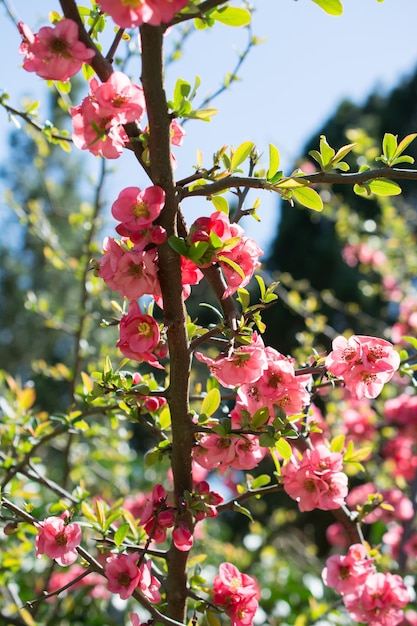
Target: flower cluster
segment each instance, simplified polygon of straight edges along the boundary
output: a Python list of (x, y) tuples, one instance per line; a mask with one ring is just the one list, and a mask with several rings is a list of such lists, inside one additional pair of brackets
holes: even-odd
[(79, 71), (84, 63), (89, 63), (95, 55), (94, 50), (86, 47), (84, 43), (78, 40), (78, 26), (72, 19), (63, 19), (51, 27), (46, 26), (41, 28), (38, 33), (33, 34), (27, 25), (20, 21), (19, 28), (22, 38), (20, 53), (25, 55), (22, 67), (29, 72), (34, 72), (43, 79), (50, 80), (57, 80), (65, 82)]
[(38, 533), (36, 540), (36, 555), (38, 558), (43, 554), (56, 561), (59, 565), (64, 566), (70, 565), (75, 562), (78, 556), (77, 549), (81, 542), (82, 535), (81, 528), (78, 524), (70, 522), (70, 515), (68, 511), (64, 511), (60, 517), (53, 516), (46, 518), (43, 522), (35, 523)]
[(383, 387), (392, 377), (400, 364), (399, 354), (395, 351), (391, 343), (383, 339), (368, 336), (354, 335), (347, 339), (341, 335), (333, 339), (332, 350), (326, 358), (325, 365), (329, 372), (343, 380), (347, 388), (356, 399), (369, 398), (376, 398), (380, 393)]
[(260, 266), (259, 257), (264, 253), (252, 238), (246, 236), (242, 227), (234, 223), (230, 223), (228, 216), (219, 210), (208, 217), (199, 218), (191, 225), (188, 242), (191, 246), (198, 244), (194, 251), (199, 255), (194, 260), (201, 267), (205, 267), (217, 262), (222, 270), (227, 286), (222, 295), (223, 299), (235, 293), (239, 287), (244, 287), (249, 283), (255, 271)]
[(330, 451), (324, 444), (319, 444), (313, 450), (307, 449), (302, 456), (294, 453), (289, 462), (282, 467), (282, 480), (284, 489), (288, 495), (297, 501), (300, 511), (310, 511), (316, 508), (324, 510), (331, 510), (339, 508), (345, 503), (345, 499), (348, 492), (348, 481), (347, 476), (343, 471), (343, 457), (341, 453)]
[(361, 544), (353, 544), (345, 556), (333, 555), (327, 561), (322, 574), (323, 580), (326, 585), (333, 588), (341, 594), (345, 605), (350, 615), (355, 621), (373, 626), (395, 626), (403, 621), (404, 615), (402, 610), (410, 600), (410, 596), (401, 577), (390, 573), (380, 573), (376, 572), (373, 560), (368, 557), (366, 550)]
[(112, 18), (114, 22), (123, 28), (133, 28), (141, 25), (145, 23), (155, 26), (164, 23), (170, 22), (176, 13), (182, 9), (187, 5), (189, 0), (131, 0), (127, 3), (126, 0), (100, 0), (99, 4), (103, 11), (107, 12)]
[(252, 577), (246, 574), (241, 573), (233, 564), (225, 562), (220, 565), (218, 575), (214, 578), (213, 585), (213, 602), (224, 610), (230, 618), (232, 626), (251, 626), (258, 606), (258, 601), (260, 597), (260, 591), (256, 580)]
[(142, 87), (130, 83), (130, 79), (123, 72), (113, 72), (106, 82), (99, 84), (96, 78), (91, 79), (89, 83), (90, 89), (89, 95), (83, 99), (81, 104), (70, 109), (74, 130), (72, 137), (75, 145), (82, 150), (88, 150), (95, 155), (100, 155), (110, 159), (118, 158), (129, 141), (128, 137), (123, 125), (130, 122), (140, 122), (145, 112), (145, 101)]

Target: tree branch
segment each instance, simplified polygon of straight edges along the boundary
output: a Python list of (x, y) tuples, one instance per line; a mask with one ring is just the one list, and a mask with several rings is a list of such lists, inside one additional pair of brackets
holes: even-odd
[[(180, 257), (167, 242), (158, 246), (158, 272), (163, 301), (163, 315), (166, 328), (170, 359), (169, 405), (171, 414), (172, 434), (172, 444), (171, 459), (174, 482), (175, 507), (181, 512), (184, 491), (192, 491), (192, 476), (191, 465), (194, 437), (189, 406), (189, 382), (191, 357), (188, 352), (188, 341), (186, 329), (186, 313), (182, 296), (182, 281)], [(174, 184), (171, 160), (170, 127), (171, 119), (168, 110), (163, 81), (163, 37), (164, 27), (154, 27), (144, 24), (140, 29), (142, 49), (142, 81), (146, 102), (149, 122), (150, 136), (149, 141), (150, 173), (153, 183), (162, 187), (166, 193), (165, 206), (157, 222), (167, 230), (168, 237), (177, 234), (178, 198)], [(186, 617), (187, 587), (186, 569), (188, 553), (179, 551), (172, 542), (168, 555), (167, 596), (167, 614), (174, 619), (184, 623)], [(192, 532), (192, 517), (189, 511), (185, 511), (179, 516)]]
[(296, 175), (285, 177), (279, 181), (273, 184), (263, 178), (249, 177), (229, 176), (207, 184), (192, 189), (180, 188), (178, 192), (181, 198), (200, 196), (206, 197), (230, 189), (248, 188), (269, 190), (282, 194), (291, 189), (290, 182), (294, 181), (299, 183), (304, 181), (306, 186), (311, 186), (314, 184), (329, 184), (333, 185), (340, 184), (348, 185), (363, 184), (373, 180), (385, 178), (391, 180), (417, 180), (417, 170), (385, 167), (369, 170), (362, 172), (352, 173), (318, 172), (314, 174), (306, 175)]

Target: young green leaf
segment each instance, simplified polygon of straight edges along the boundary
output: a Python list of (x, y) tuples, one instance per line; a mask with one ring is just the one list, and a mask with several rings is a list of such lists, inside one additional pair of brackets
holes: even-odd
[(238, 146), (238, 148), (232, 152), (231, 163), (231, 169), (234, 170), (247, 159), (254, 146), (254, 142), (245, 142)]
[(222, 7), (215, 11), (210, 14), (211, 18), (220, 22), (225, 25), (229, 26), (238, 27), (247, 26), (251, 21), (251, 16), (250, 12), (245, 9), (236, 7), (231, 7), (226, 5), (225, 7)]
[(401, 188), (396, 182), (386, 179), (381, 178), (381, 179), (372, 180), (363, 185), (356, 184), (353, 189), (357, 195), (368, 196), (372, 193), (376, 195), (386, 196), (390, 196), (397, 195), (401, 194)]
[(278, 150), (276, 146), (272, 144), (269, 144), (269, 167), (266, 176), (267, 180), (270, 180), (277, 172), (279, 168), (280, 162), (280, 155)]
[(227, 216), (229, 213), (229, 207), (227, 199), (223, 196), (212, 196), (211, 198), (211, 202), (212, 202), (216, 210), (217, 211), (225, 213)]
[(292, 192), (293, 196), (299, 203), (306, 207), (319, 212), (323, 210), (323, 203), (321, 198), (319, 194), (314, 190), (308, 187), (301, 187), (303, 188), (293, 189)]
[(337, 16), (342, 15), (343, 11), (343, 7), (341, 1), (342, 0), (313, 0), (317, 5), (321, 7), (324, 11), (330, 15)]
[(221, 398), (220, 391), (216, 388), (212, 388), (207, 394), (204, 398), (202, 403), (200, 412), (208, 416), (213, 415), (220, 405)]

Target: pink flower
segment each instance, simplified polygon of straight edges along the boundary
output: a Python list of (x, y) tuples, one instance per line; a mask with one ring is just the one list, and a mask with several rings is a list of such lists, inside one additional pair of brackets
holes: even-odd
[(218, 469), (221, 474), (229, 468), (244, 470), (250, 470), (257, 466), (267, 453), (267, 448), (260, 447), (258, 439), (255, 435), (247, 435), (243, 436), (235, 435), (231, 435), (223, 437), (215, 433), (202, 436), (197, 447), (194, 450), (194, 458), (196, 462), (206, 469)]
[(224, 387), (231, 388), (244, 384), (252, 383), (259, 379), (263, 372), (267, 367), (267, 361), (264, 344), (261, 337), (254, 331), (250, 344), (237, 347), (224, 356), (220, 355), (214, 359), (206, 356), (198, 352), (195, 353), (196, 358), (200, 361), (207, 364), (211, 372), (219, 381)]
[(328, 558), (326, 562), (326, 566), (322, 573), (323, 582), (328, 586), (333, 588), (342, 595), (353, 593), (361, 586), (365, 583), (369, 575), (375, 572), (375, 568), (373, 563), (373, 559), (369, 558), (365, 548), (362, 544), (353, 544), (349, 548), (346, 556), (334, 555)]
[(100, 0), (99, 4), (103, 11), (107, 12), (117, 24), (123, 28), (133, 28), (146, 23), (153, 25), (157, 25), (170, 22), (176, 13), (188, 4), (188, 0), (131, 0), (127, 2), (123, 0)]
[(127, 358), (140, 362), (144, 361), (155, 367), (163, 369), (152, 351), (158, 344), (160, 340), (160, 335), (159, 326), (155, 319), (151, 316), (142, 314), (140, 307), (136, 301), (131, 301), (129, 306), (128, 313), (121, 318), (120, 325), (120, 338), (116, 345)]
[(158, 268), (157, 253), (155, 248), (145, 251), (139, 246), (130, 246), (123, 241), (119, 241), (106, 237), (103, 243), (103, 256), (98, 262), (98, 274), (106, 283), (110, 289), (119, 292), (121, 296), (131, 300), (135, 300), (146, 294), (157, 297), (161, 295), (160, 286), (157, 273)]
[(127, 187), (120, 192), (118, 198), (113, 204), (111, 210), (112, 214), (121, 224), (116, 229), (118, 233), (124, 236), (129, 236), (134, 233), (150, 228), (162, 211), (165, 201), (165, 193), (163, 189), (157, 186), (153, 186), (142, 191), (137, 187)]
[[(93, 572), (88, 574), (73, 584), (71, 584), (77, 577), (86, 572), (86, 569), (80, 565), (76, 564), (66, 570), (54, 571), (49, 579), (48, 588), (48, 594), (56, 591), (62, 587), (71, 585), (71, 591), (77, 589), (90, 587), (89, 595), (93, 598), (109, 599), (110, 595), (104, 583), (104, 579), (100, 574)], [(52, 597), (47, 600), (53, 603), (54, 597)]]
[(156, 604), (161, 601), (161, 596), (159, 590), (161, 583), (156, 577), (152, 575), (151, 570), (151, 561), (147, 560), (146, 562), (142, 563), (139, 567), (140, 578), (138, 584), (138, 588), (142, 593), (151, 603)]
[(192, 548), (193, 544), (193, 536), (188, 527), (185, 523), (180, 522), (178, 525), (176, 525), (172, 532), (172, 537), (174, 544), (179, 551), (188, 552)]
[(253, 622), (253, 618), (258, 607), (258, 601), (260, 597), (260, 591), (257, 583), (255, 579), (249, 575), (243, 574), (232, 564), (226, 562), (219, 565), (219, 574), (214, 578), (213, 585), (213, 603), (224, 609), (231, 619), (232, 626), (250, 626)]
[(78, 40), (78, 27), (75, 21), (68, 19), (63, 19), (51, 27), (42, 27), (37, 34), (33, 34), (25, 23), (19, 22), (19, 29), (23, 39), (20, 49), (20, 53), (25, 55), (23, 66), (26, 71), (34, 72), (42, 78), (49, 80), (59, 80), (64, 82), (77, 73), (81, 68), (83, 63), (88, 63), (95, 55), (94, 51)]
[(95, 78), (91, 79), (90, 84), (91, 96), (97, 104), (100, 116), (103, 118), (111, 118), (115, 123), (122, 124), (135, 121), (140, 122), (144, 114), (146, 108), (144, 95), (142, 87), (132, 84), (128, 76), (122, 72), (116, 71), (111, 74), (107, 81), (100, 84)]
[(344, 597), (344, 603), (352, 618), (358, 622), (364, 623), (370, 626), (395, 626), (403, 620), (404, 614), (402, 610), (410, 600), (410, 596), (401, 577), (390, 573), (374, 573), (368, 576), (362, 588), (359, 588), (356, 593), (351, 594)]
[(119, 157), (128, 143), (129, 139), (124, 129), (120, 125), (113, 123), (112, 118), (104, 118), (100, 116), (97, 105), (88, 97), (83, 100), (81, 104), (70, 109), (74, 131), (72, 137), (75, 146), (82, 150), (88, 150), (95, 155), (100, 155), (109, 159), (115, 159)]
[(42, 554), (46, 554), (50, 558), (54, 559), (59, 565), (64, 566), (70, 565), (75, 562), (78, 556), (77, 547), (80, 545), (82, 536), (81, 528), (78, 524), (70, 522), (70, 515), (68, 511), (66, 511), (59, 517), (54, 516), (46, 518), (43, 522), (35, 523), (35, 527), (39, 530), (36, 539), (36, 556), (39, 558)]
[(94, 78), (89, 81), (90, 93), (78, 106), (70, 109), (74, 130), (72, 137), (75, 145), (80, 149), (87, 150), (96, 155), (101, 155), (110, 159), (118, 158), (129, 141), (127, 134), (122, 125), (130, 121), (140, 122), (145, 110), (145, 102), (142, 88), (131, 84), (129, 78), (121, 72), (114, 72), (107, 81), (101, 84)]
[[(236, 292), (238, 288), (246, 286), (251, 279), (256, 269), (260, 266), (259, 257), (263, 255), (263, 251), (259, 248), (254, 240), (249, 237), (241, 236), (240, 241), (228, 250), (221, 251), (219, 256), (220, 264), (226, 282), (228, 286), (222, 296), (223, 299), (231, 295)], [(243, 276), (229, 263), (226, 261), (230, 261), (238, 266), (242, 272)], [(238, 231), (232, 235), (238, 237)], [(233, 229), (237, 230), (235, 224)]]
[(175, 510), (167, 504), (167, 495), (165, 490), (162, 485), (158, 484), (152, 488), (151, 500), (148, 499), (140, 517), (139, 524), (144, 527), (147, 534), (157, 543), (162, 543), (166, 538), (166, 529), (174, 526), (175, 520)]
[(307, 449), (301, 459), (297, 456), (293, 456), (290, 460), (282, 469), (282, 480), (284, 488), (287, 494), (298, 502), (300, 511), (308, 511), (318, 508), (324, 510), (331, 510), (336, 509), (343, 505), (348, 491), (348, 480), (346, 475), (341, 471), (343, 467), (343, 457), (341, 453), (331, 452), (324, 444), (319, 444), (313, 450)]
[(136, 588), (139, 582), (141, 574), (139, 569), (136, 564), (139, 558), (138, 553), (132, 553), (128, 555), (122, 554), (112, 555), (106, 559), (105, 574), (107, 578), (109, 591), (119, 594), (122, 599), (130, 597)]
[(307, 381), (302, 381), (300, 376), (296, 377), (294, 368), (293, 359), (286, 358), (276, 350), (268, 346), (265, 350), (268, 366), (264, 371), (259, 379), (253, 383), (243, 385), (239, 388), (236, 406), (244, 409), (253, 414), (260, 408), (265, 407), (269, 409), (271, 417), (275, 416), (275, 407), (279, 407), (288, 415), (298, 414), (310, 401), (310, 396), (305, 387)]
[(390, 380), (400, 365), (400, 356), (394, 349), (391, 343), (383, 339), (367, 336), (354, 335), (348, 339), (341, 336), (334, 338), (332, 346), (333, 350), (326, 358), (325, 364), (328, 371), (344, 380), (346, 386), (356, 399), (369, 398), (374, 398), (378, 396), (386, 382)]

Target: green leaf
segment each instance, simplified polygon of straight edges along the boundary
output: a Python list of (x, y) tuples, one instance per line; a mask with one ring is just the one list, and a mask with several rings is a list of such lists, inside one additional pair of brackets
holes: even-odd
[(262, 433), (259, 438), (259, 445), (263, 447), (273, 448), (276, 444), (276, 441), (274, 436), (267, 433)]
[(172, 236), (168, 238), (168, 242), (171, 247), (172, 248), (179, 254), (183, 256), (187, 256), (188, 252), (188, 249), (184, 239), (178, 237)]
[(337, 16), (342, 15), (343, 11), (343, 7), (341, 1), (342, 0), (313, 0), (317, 5), (321, 7), (324, 11), (330, 15)]
[(269, 181), (277, 172), (279, 168), (280, 162), (280, 155), (278, 150), (275, 145), (269, 143), (269, 167), (266, 176)]
[(325, 136), (321, 134), (320, 139), (320, 154), (321, 154), (324, 167), (330, 163), (333, 159), (335, 155), (335, 150), (329, 145)]
[(225, 213), (227, 216), (229, 213), (229, 207), (227, 199), (223, 196), (211, 196), (211, 201), (217, 211)]
[(204, 398), (202, 403), (200, 412), (208, 416), (213, 415), (220, 405), (221, 398), (220, 391), (216, 388), (212, 388), (207, 394)]
[(245, 9), (235, 7), (225, 6), (213, 12), (211, 12), (210, 17), (215, 20), (218, 21), (227, 26), (240, 27), (250, 24), (251, 20), (251, 16), (250, 12)]
[(242, 269), (237, 263), (230, 259), (222, 255), (217, 256), (218, 260), (230, 266), (234, 271), (238, 273), (241, 278), (244, 279), (245, 275)]
[(241, 513), (247, 517), (252, 521), (253, 521), (252, 515), (251, 514), (249, 510), (241, 505), (236, 501), (233, 504), (233, 510)]
[(267, 485), (271, 482), (271, 478), (270, 476), (266, 474), (262, 474), (262, 475), (257, 476), (252, 482), (250, 486), (252, 490), (259, 489)]
[(345, 435), (341, 434), (333, 438), (331, 442), (330, 449), (333, 452), (340, 452), (344, 449), (345, 441)]
[(203, 109), (199, 109), (190, 111), (190, 112), (185, 115), (187, 118), (194, 119), (198, 119), (200, 120), (209, 122), (211, 119), (211, 117), (217, 114), (218, 110), (213, 108), (205, 108)]
[(372, 180), (363, 185), (355, 185), (353, 191), (358, 195), (369, 196), (371, 192), (377, 195), (386, 196), (390, 196), (397, 195), (401, 194), (401, 188), (396, 182), (386, 179), (382, 178), (380, 179)]
[(285, 439), (281, 437), (275, 444), (275, 450), (282, 456), (284, 460), (287, 460), (291, 458), (293, 452), (291, 446)]
[(263, 407), (259, 409), (258, 409), (253, 416), (251, 423), (251, 424), (253, 428), (257, 428), (265, 424), (268, 420), (270, 416), (268, 407)]
[(413, 133), (408, 135), (403, 139), (401, 141), (398, 145), (397, 149), (395, 153), (394, 157), (398, 157), (411, 143), (417, 137), (417, 133)]
[(397, 136), (390, 133), (385, 133), (383, 139), (382, 145), (383, 149), (383, 154), (389, 162), (394, 156), (397, 150)]
[(116, 546), (119, 547), (123, 542), (126, 537), (127, 533), (129, 532), (130, 526), (126, 521), (125, 523), (121, 524), (117, 530), (114, 535), (114, 541)]
[(301, 187), (303, 188), (293, 189), (292, 191), (294, 198), (301, 204), (306, 207), (319, 212), (323, 210), (323, 203), (321, 198), (319, 194), (314, 190), (308, 187)]
[(234, 170), (242, 163), (246, 160), (252, 150), (254, 146), (254, 143), (249, 141), (243, 143), (233, 152), (231, 160), (231, 169)]

